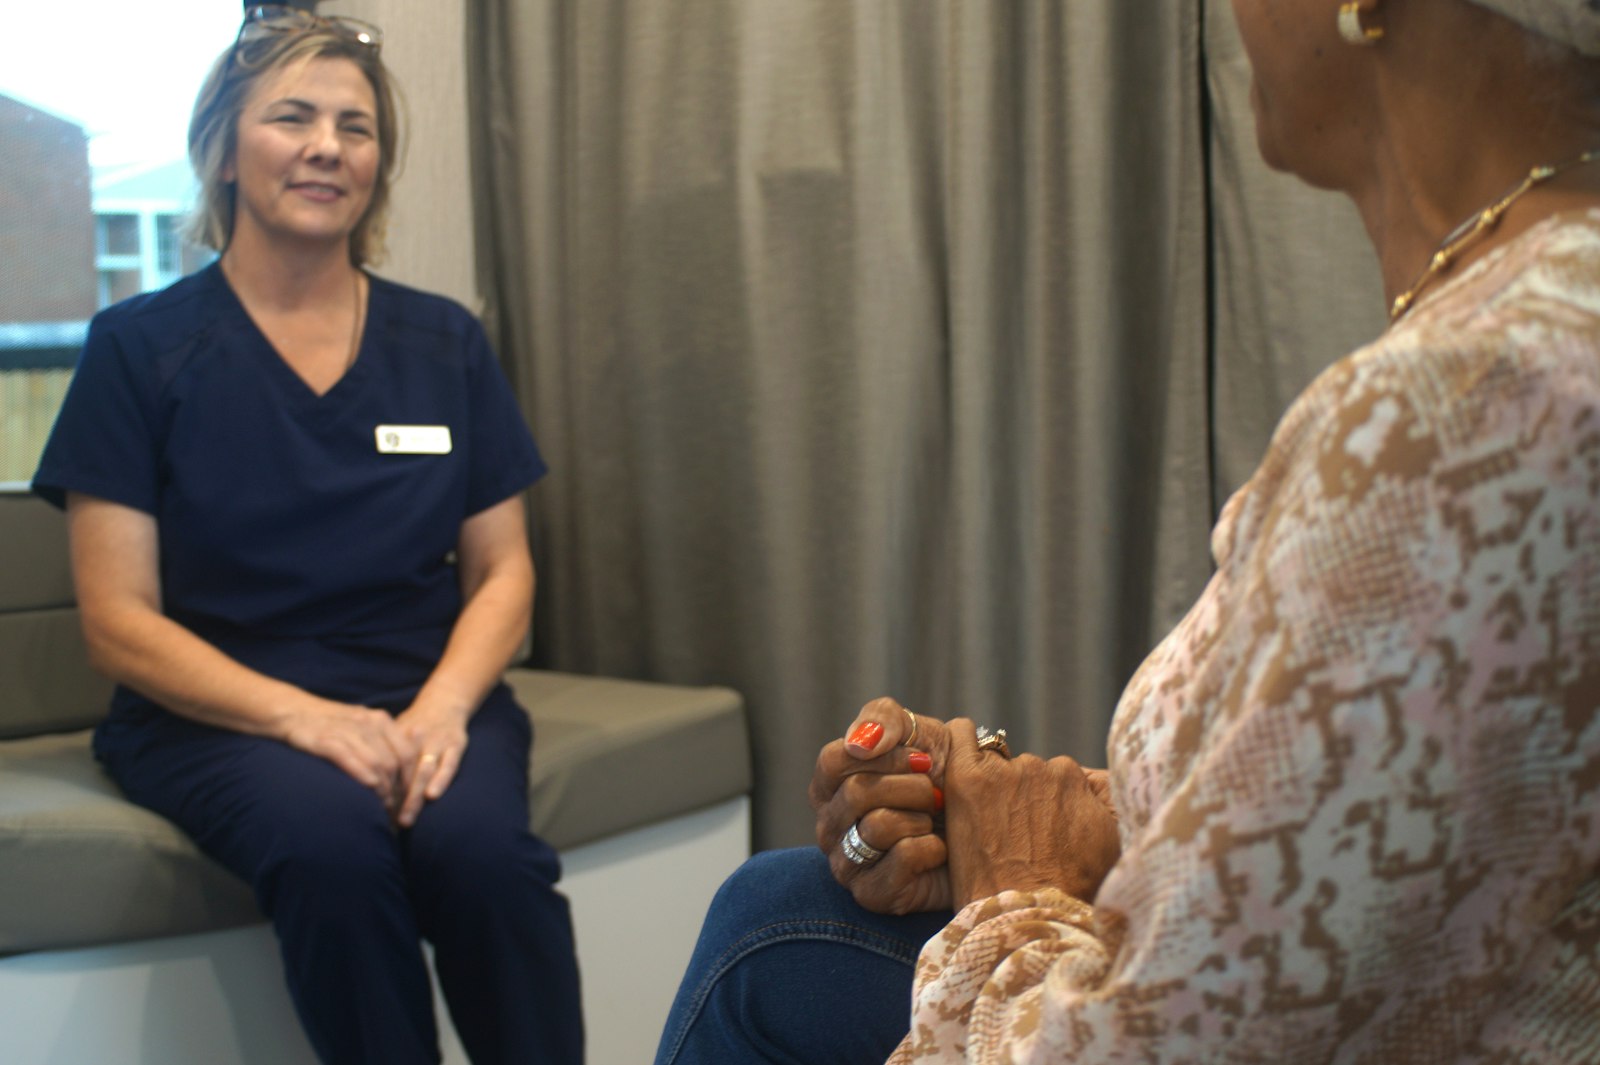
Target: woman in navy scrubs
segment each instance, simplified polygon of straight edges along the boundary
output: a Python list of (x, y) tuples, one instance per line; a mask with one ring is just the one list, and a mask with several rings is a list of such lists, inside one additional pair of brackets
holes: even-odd
[(438, 1043), (421, 940), (430, 941), (453, 1023), (477, 1065), (581, 1061), (579, 991), (571, 925), (554, 850), (529, 832), (526, 793), (531, 724), (499, 677), (527, 632), (534, 585), (520, 494), (545, 468), (478, 323), (457, 304), (372, 277), (361, 268), (378, 249), (399, 131), (377, 27), (268, 5), (249, 10), (237, 42), (212, 68), (190, 124), (190, 155), (202, 185), (204, 238), (222, 253), (218, 262), (162, 291), (120, 303), (97, 316), (33, 488), (68, 511), (73, 564), (87, 640), (96, 665), (118, 682), (110, 715), (96, 733), (96, 754), (131, 799), (177, 822), (213, 857), (248, 881), (279, 934), (290, 991), (311, 1042), (325, 1063), (437, 1063)]

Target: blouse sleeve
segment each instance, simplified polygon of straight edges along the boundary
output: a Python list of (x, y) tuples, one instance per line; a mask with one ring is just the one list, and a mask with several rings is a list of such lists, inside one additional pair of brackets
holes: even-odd
[(1433, 385), (1354, 375), (1332, 382), (1323, 413), (1288, 453), (1270, 454), (1250, 491), (1264, 493), (1250, 544), (1221, 570), (1144, 687), (1180, 705), (1162, 742), (1182, 752), (1157, 802), (1124, 831), (1124, 854), (1091, 906), (1057, 892), (1007, 893), (971, 904), (924, 949), (916, 973), (911, 1030), (892, 1062), (1458, 1061), (1515, 1049), (1533, 1031), (1555, 1060), (1591, 1060), (1600, 1049), (1593, 995), (1600, 912), (1600, 391), (1593, 380), (1489, 373), (1433, 416)]

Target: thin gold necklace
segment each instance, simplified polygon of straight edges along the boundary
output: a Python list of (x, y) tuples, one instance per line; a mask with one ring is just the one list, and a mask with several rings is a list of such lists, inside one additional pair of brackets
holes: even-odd
[(354, 273), (354, 310), (350, 348), (345, 368), (346, 372), (352, 367), (358, 356), (362, 322), (361, 305), (361, 272), (358, 268)]
[(1389, 313), (1391, 323), (1397, 321), (1410, 310), (1419, 294), (1437, 275), (1451, 266), (1463, 248), (1481, 238), (1496, 227), (1509, 207), (1529, 191), (1565, 171), (1600, 159), (1600, 149), (1595, 149), (1556, 165), (1535, 166), (1523, 180), (1500, 198), (1476, 214), (1467, 218), (1447, 236), (1413, 284), (1393, 301)]

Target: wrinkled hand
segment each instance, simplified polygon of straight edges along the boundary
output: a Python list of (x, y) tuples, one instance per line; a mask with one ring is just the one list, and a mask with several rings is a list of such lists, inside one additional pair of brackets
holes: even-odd
[[(817, 843), (827, 856), (834, 876), (864, 908), (875, 912), (901, 914), (948, 908), (950, 903), (945, 841), (936, 833), (936, 820), (944, 801), (937, 781), (941, 780), (949, 740), (942, 722), (918, 714), (914, 747), (900, 746), (911, 729), (906, 711), (893, 699), (883, 698), (865, 705), (843, 739), (828, 743), (819, 754), (808, 794), (816, 816)], [(871, 866), (858, 866), (844, 857), (839, 842), (851, 825), (859, 823), (859, 833), (868, 844), (887, 853)]]
[(412, 745), (414, 755), (403, 768), (403, 798), (396, 815), (396, 823), (403, 828), (411, 828), (424, 804), (439, 799), (453, 781), (468, 743), (467, 716), (457, 711), (427, 706), (418, 703), (411, 706), (396, 718), (398, 727)]
[(1112, 795), (1109, 773), (1108, 769), (1081, 767), (1086, 779), (1087, 784), (1091, 792), (1106, 808), (1114, 820), (1118, 818)]
[(388, 712), (371, 708), (316, 699), (307, 703), (290, 721), (283, 734), (284, 741), (294, 748), (330, 761), (358, 782), (374, 791), (392, 815), (399, 810), (403, 798), (405, 767), (416, 757), (413, 743)]
[(949, 722), (951, 745), (946, 771), (946, 834), (954, 908), (1010, 889), (1029, 890), (1052, 886), (1090, 902), (1121, 852), (1116, 819), (1105, 771), (1085, 770), (1073, 759), (1060, 756), (1047, 761), (1027, 754), (1008, 760), (997, 753), (977, 750), (975, 725), (966, 718)]

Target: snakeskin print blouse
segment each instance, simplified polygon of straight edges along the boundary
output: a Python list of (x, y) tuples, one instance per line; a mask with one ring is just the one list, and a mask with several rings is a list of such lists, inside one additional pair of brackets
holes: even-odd
[(1216, 573), (1192, 611), (1139, 669), (1117, 709), (1108, 751), (1124, 851), (1092, 905), (1055, 891), (1009, 892), (973, 903), (924, 948), (917, 969), (910, 1033), (891, 1061), (1372, 1063), (1600, 1063), (1600, 210), (1553, 217), (1481, 260), (1376, 341), (1327, 369), (1286, 413), (1257, 472), (1227, 504), (1212, 538)]

